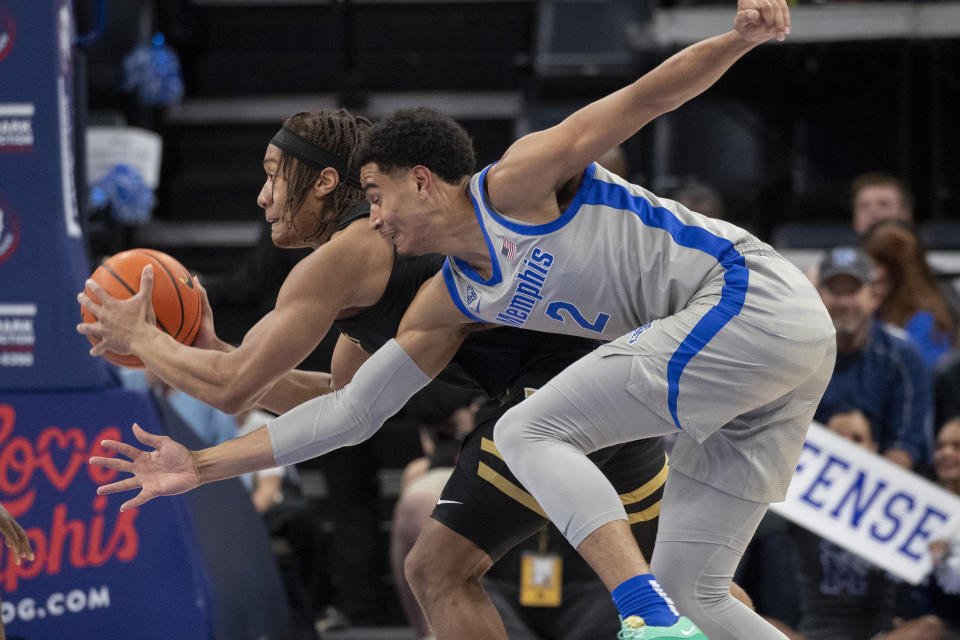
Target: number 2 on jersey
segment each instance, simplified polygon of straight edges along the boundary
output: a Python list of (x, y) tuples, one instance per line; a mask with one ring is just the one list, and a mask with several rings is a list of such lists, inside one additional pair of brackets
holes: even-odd
[(591, 331), (601, 333), (610, 317), (608, 314), (600, 313), (594, 322), (590, 323), (573, 303), (562, 301), (554, 301), (548, 305), (545, 312), (547, 316), (561, 322), (566, 322), (560, 311), (567, 311), (570, 316), (579, 326)]

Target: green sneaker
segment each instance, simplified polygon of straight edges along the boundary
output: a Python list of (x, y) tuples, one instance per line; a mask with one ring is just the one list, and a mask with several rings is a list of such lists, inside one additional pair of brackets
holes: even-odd
[(617, 640), (662, 640), (673, 639), (696, 640), (708, 640), (707, 636), (691, 621), (685, 617), (681, 617), (673, 626), (664, 627), (647, 626), (642, 618), (638, 616), (631, 616), (622, 621), (622, 626), (617, 636)]

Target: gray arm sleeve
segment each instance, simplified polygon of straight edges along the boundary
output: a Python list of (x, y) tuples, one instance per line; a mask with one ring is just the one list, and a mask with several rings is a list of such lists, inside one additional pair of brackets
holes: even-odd
[(390, 340), (359, 368), (350, 383), (338, 391), (308, 401), (267, 423), (268, 434), (277, 465), (293, 464), (324, 454), (341, 447), (360, 443), (372, 436), (382, 425), (385, 420), (399, 411), (410, 398), (430, 381), (430, 377), (423, 372), (395, 340)]

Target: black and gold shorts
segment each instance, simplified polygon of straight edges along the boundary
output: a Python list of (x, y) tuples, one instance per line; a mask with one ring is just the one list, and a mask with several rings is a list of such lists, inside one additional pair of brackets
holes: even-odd
[[(513, 392), (513, 400), (502, 402), (490, 400), (478, 412), (476, 429), (464, 440), (454, 471), (444, 488), (431, 517), (470, 540), (496, 561), (510, 549), (539, 530), (548, 520), (537, 502), (520, 484), (507, 467), (492, 440), (496, 421), (523, 397)], [(659, 438), (651, 438), (605, 448), (588, 455), (607, 477), (623, 501), (632, 530), (645, 557), (650, 560), (655, 540), (663, 489), (667, 474), (667, 459)]]

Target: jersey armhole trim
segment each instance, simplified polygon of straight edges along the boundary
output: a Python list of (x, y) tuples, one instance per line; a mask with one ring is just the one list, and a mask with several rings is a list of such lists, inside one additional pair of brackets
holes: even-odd
[(472, 314), (469, 310), (463, 303), (460, 297), (454, 278), (450, 264), (450, 258), (446, 257), (441, 269), (448, 292), (452, 300), (460, 312), (468, 318), (474, 321), (484, 323), (485, 321)]
[(487, 173), (493, 164), (489, 165), (482, 171), (477, 185), (480, 199), (485, 210), (491, 219), (503, 227), (513, 232), (528, 236), (544, 235), (560, 229), (570, 222), (576, 215), (594, 184), (597, 164), (592, 163), (584, 169), (580, 186), (569, 206), (553, 221), (538, 225), (525, 224), (507, 218), (495, 211), (488, 198), (488, 193), (486, 186)]

